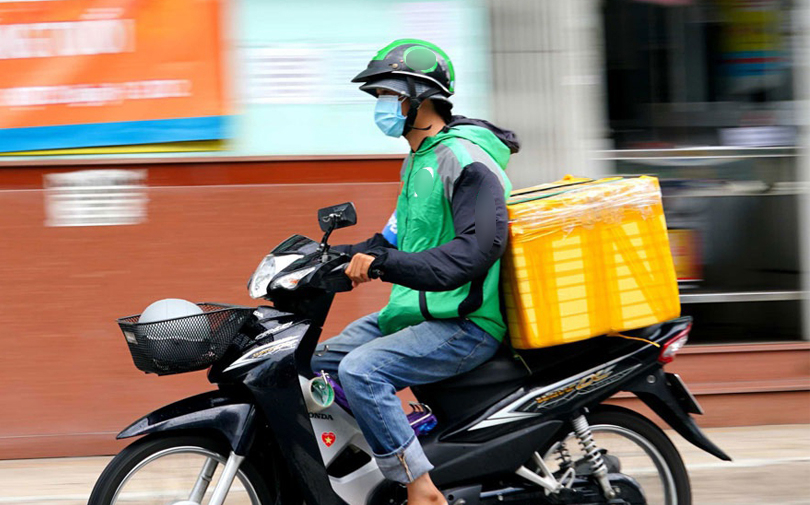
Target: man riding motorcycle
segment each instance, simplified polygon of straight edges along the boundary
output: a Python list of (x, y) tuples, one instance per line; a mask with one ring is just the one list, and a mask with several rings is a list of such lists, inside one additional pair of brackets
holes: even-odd
[(362, 243), (334, 247), (353, 257), (345, 272), (356, 285), (378, 278), (393, 285), (387, 306), (350, 324), (340, 334), (320, 344), (311, 362), (313, 370), (326, 372), (341, 382), (354, 415), (385, 477), (407, 485), (409, 505), (441, 503), (445, 500), (428, 475), (433, 467), (424, 454), (395, 393), (403, 388), (435, 382), (471, 370), (493, 357), (506, 332), (499, 301), (499, 260), (507, 244), (507, 212), (505, 202), (512, 187), (504, 171), (510, 155), (520, 148), (515, 135), (485, 121), (450, 115), (455, 82), (453, 64), (442, 50), (429, 42), (402, 38), (383, 48), (352, 81), (364, 83), (359, 88), (376, 97), (375, 122), (385, 134), (394, 137), (404, 136), (411, 148), (401, 170), (402, 188), (395, 211), (397, 235), (391, 239), (379, 233)]
[[(385, 47), (356, 79), (379, 100), (374, 115), (383, 132), (407, 138), (411, 148), (402, 170), (403, 185), (392, 226), (361, 244), (331, 248), (327, 241), (334, 230), (357, 224), (357, 212), (351, 201), (318, 209), (321, 242), (295, 233), (266, 254), (247, 283), (250, 297), (273, 303), (256, 307), (162, 300), (141, 314), (117, 319), (136, 367), (146, 373), (168, 375), (204, 370), (215, 389), (171, 403), (136, 420), (116, 436), (120, 439), (137, 438), (110, 461), (93, 488), (89, 505), (117, 505), (145, 500), (182, 505), (237, 503), (335, 505), (404, 503), (404, 487), (410, 504), (492, 505), (497, 503), (563, 505), (691, 505), (691, 486), (683, 460), (668, 436), (647, 417), (605, 402), (621, 392), (634, 394), (689, 442), (722, 460), (731, 459), (702, 433), (691, 415), (704, 412), (681, 378), (663, 370), (687, 340), (693, 321), (687, 316), (624, 332), (620, 337), (606, 335), (563, 345), (523, 351), (518, 360), (500, 344), (505, 332), (498, 299), (498, 261), (506, 242), (505, 198), (511, 187), (502, 169), (517, 146), (514, 136), (485, 122), (449, 115), (454, 72), (448, 58), (430, 43), (405, 39)], [(378, 276), (394, 284), (387, 307), (348, 326), (340, 335), (317, 345), (335, 295)], [(419, 402), (406, 417), (394, 392), (409, 385)], [(323, 370), (334, 377), (316, 377)]]

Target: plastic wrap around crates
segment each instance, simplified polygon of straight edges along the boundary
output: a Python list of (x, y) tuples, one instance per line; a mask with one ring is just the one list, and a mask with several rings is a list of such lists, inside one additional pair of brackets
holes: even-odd
[(118, 323), (124, 335), (135, 365), (141, 371), (163, 375), (188, 372), (205, 369), (221, 358), (254, 309), (247, 307), (209, 303), (200, 303), (196, 305), (204, 312), (198, 314), (146, 323), (139, 323), (141, 314), (118, 319)]
[(504, 258), (504, 294), (511, 341), (515, 348), (538, 348), (571, 342), (615, 331), (637, 328), (676, 317), (680, 314), (677, 286), (667, 236), (658, 181), (652, 177), (602, 179), (597, 181), (569, 177), (555, 183), (515, 192), (508, 202), (510, 221), (510, 243)]

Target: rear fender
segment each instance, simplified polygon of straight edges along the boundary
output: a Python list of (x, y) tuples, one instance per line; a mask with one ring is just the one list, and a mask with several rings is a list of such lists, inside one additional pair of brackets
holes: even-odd
[(246, 455), (255, 432), (256, 413), (253, 405), (240, 402), (219, 391), (212, 391), (184, 399), (159, 409), (137, 420), (117, 435), (117, 440), (142, 435), (181, 430), (202, 430), (215, 431), (222, 435), (236, 455)]
[(663, 369), (659, 368), (651, 373), (642, 375), (639, 379), (623, 388), (627, 391), (632, 392), (685, 439), (697, 447), (725, 461), (731, 461), (730, 457), (722, 450), (709, 440), (676, 397), (669, 382), (668, 374), (664, 373)]

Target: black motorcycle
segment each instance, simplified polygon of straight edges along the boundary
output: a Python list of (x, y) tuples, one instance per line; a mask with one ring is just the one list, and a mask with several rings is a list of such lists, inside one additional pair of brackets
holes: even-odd
[[(201, 314), (148, 323), (135, 316), (119, 320), (136, 366), (143, 371), (163, 375), (209, 368), (208, 379), (219, 388), (169, 405), (136, 421), (118, 435), (118, 439), (143, 436), (114, 457), (97, 481), (89, 505), (152, 503), (180, 505), (227, 504), (401, 505), (407, 497), (403, 486), (384, 479), (337, 383), (325, 374), (313, 373), (309, 364), (335, 293), (352, 289), (344, 270), (350, 258), (329, 248), (327, 241), (333, 230), (357, 223), (354, 206), (350, 203), (321, 209), (318, 214), (324, 237), (320, 243), (295, 234), (266, 255), (248, 283), (251, 296), (272, 301), (274, 306), (246, 307), (199, 303)], [(497, 355), (475, 370), (440, 382), (412, 388), (418, 401), (409, 417), (429, 460), (436, 466), (430, 475), (451, 505), (480, 505), (501, 503), (558, 504), (690, 505), (691, 493), (688, 475), (678, 451), (660, 428), (637, 412), (603, 403), (618, 392), (632, 392), (689, 442), (721, 459), (731, 459), (702, 433), (690, 415), (703, 412), (680, 378), (662, 369), (687, 341), (692, 318), (683, 317), (646, 328), (543, 349), (516, 352), (504, 345)]]

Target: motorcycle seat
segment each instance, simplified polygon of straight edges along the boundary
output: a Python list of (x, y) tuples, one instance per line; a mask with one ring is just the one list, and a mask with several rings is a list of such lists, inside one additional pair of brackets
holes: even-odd
[(522, 379), (529, 375), (529, 370), (512, 353), (508, 346), (502, 345), (493, 357), (481, 365), (470, 371), (441, 381), (442, 385), (448, 387), (478, 387), (495, 383), (511, 382)]

